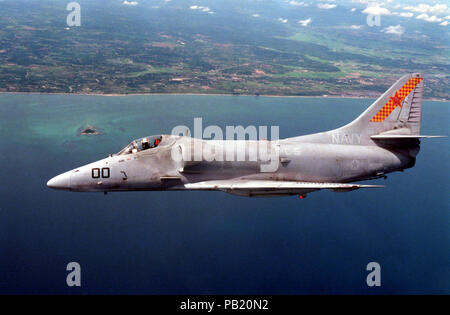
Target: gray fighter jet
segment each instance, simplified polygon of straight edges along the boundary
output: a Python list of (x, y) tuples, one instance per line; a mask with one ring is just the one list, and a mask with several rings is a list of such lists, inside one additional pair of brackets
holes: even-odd
[[(215, 190), (243, 196), (277, 196), (298, 195), (303, 198), (310, 192), (327, 189), (339, 192), (365, 188), (374, 188), (383, 186), (358, 184), (353, 182), (384, 177), (388, 173), (413, 167), (420, 148), (420, 138), (438, 137), (420, 135), (423, 74), (416, 73), (403, 76), (354, 121), (336, 130), (278, 140), (205, 140), (184, 135), (157, 135), (134, 140), (117, 154), (59, 175), (49, 180), (47, 186), (53, 188), (81, 192), (141, 191), (166, 190)], [(263, 150), (269, 158), (262, 158), (260, 154)]]

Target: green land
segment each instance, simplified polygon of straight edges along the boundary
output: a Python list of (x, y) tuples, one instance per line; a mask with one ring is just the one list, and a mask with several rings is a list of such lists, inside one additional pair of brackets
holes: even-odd
[[(82, 8), (82, 26), (69, 28), (66, 23), (66, 4), (56, 0), (28, 1), (0, 1), (3, 16), (0, 20), (0, 92), (80, 93), (93, 94), (176, 93), (276, 95), (291, 96), (358, 96), (376, 97), (404, 73), (421, 71), (426, 74), (425, 98), (447, 100), (450, 69), (447, 28), (412, 21), (405, 25), (406, 32), (401, 36), (393, 36), (363, 25), (365, 21), (364, 15), (349, 15), (348, 8), (335, 9), (332, 14), (308, 8), (296, 11), (282, 5), (260, 8), (255, 0), (244, 4), (234, 0), (214, 2), (214, 14), (190, 9), (191, 1), (162, 1), (159, 6), (144, 4), (129, 7), (114, 1), (79, 1)], [(310, 26), (304, 27), (297, 23), (280, 23), (277, 16), (287, 16), (290, 21), (307, 16), (313, 16)], [(382, 20), (386, 25), (398, 23), (392, 16)]]

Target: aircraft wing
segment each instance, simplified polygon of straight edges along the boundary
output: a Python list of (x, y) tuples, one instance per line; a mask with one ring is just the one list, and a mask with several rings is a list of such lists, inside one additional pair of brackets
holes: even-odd
[(305, 194), (317, 190), (324, 189), (328, 189), (339, 192), (349, 191), (361, 188), (380, 188), (385, 186), (377, 185), (366, 185), (347, 183), (321, 183), (307, 182), (285, 181), (257, 180), (218, 180), (214, 181), (206, 181), (202, 182), (185, 184), (185, 188), (192, 190), (217, 190), (239, 195), (250, 196), (270, 196)]

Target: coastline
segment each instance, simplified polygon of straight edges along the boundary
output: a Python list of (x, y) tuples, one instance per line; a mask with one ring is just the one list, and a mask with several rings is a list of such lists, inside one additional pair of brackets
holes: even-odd
[[(345, 98), (350, 99), (375, 99), (383, 94), (381, 92), (379, 96), (372, 96), (374, 97), (366, 96), (342, 96), (332, 95), (334, 96), (326, 95), (317, 96), (295, 95), (268, 95), (262, 94), (258, 95), (250, 94), (241, 94), (233, 95), (235, 94), (215, 93), (128, 93), (124, 94), (114, 93), (70, 93), (48, 92), (0, 92), (0, 95), (6, 94), (19, 95), (24, 95), (28, 94), (33, 95), (66, 95), (89, 96), (96, 96), (115, 97), (138, 96), (149, 96), (153, 95), (157, 96), (172, 95), (185, 96), (183, 95), (198, 96), (224, 96), (237, 97), (241, 96), (250, 97), (248, 96), (257, 97), (262, 97), (285, 98), (320, 98), (341, 99)], [(424, 101), (445, 102), (450, 102), (450, 99), (427, 98), (423, 98)]]

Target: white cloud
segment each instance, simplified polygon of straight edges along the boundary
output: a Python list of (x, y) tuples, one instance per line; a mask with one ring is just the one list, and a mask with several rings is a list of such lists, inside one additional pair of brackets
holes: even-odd
[(320, 3), (316, 5), (318, 6), (317, 7), (320, 9), (332, 9), (336, 7), (336, 4), (324, 3), (325, 4)]
[(282, 23), (287, 23), (288, 21), (288, 19), (278, 18), (278, 22), (279, 21)]
[[(370, 6), (379, 5), (384, 6), (389, 5), (395, 0), (354, 0), (350, 1), (353, 3), (364, 4)], [(395, 9), (397, 9), (402, 6), (398, 4), (397, 5), (393, 5), (391, 6)]]
[(386, 28), (385, 28), (380, 32), (383, 32), (387, 34), (402, 35), (404, 33), (404, 29), (401, 25), (397, 25), (395, 26), (390, 26)]
[(450, 15), (449, 15), (445, 17), (445, 19), (450, 20)]
[(418, 19), (423, 20), (429, 22), (442, 22), (443, 20), (442, 18), (438, 18), (438, 17), (434, 15), (432, 16), (427, 15), (429, 14), (424, 13), (419, 15), (415, 18)]
[(402, 17), (406, 17), (409, 18), (414, 16), (414, 14), (410, 12), (404, 12), (400, 13), (401, 18)]
[(357, 30), (362, 28), (362, 25), (351, 25), (351, 28)]
[(253, 14), (252, 16), (256, 18), (261, 16), (258, 14)]
[(381, 7), (378, 5), (374, 6), (372, 6), (368, 7), (361, 12), (363, 13), (373, 15), (391, 15), (391, 13), (387, 8)]
[(208, 12), (206, 13), (212, 14), (215, 12), (211, 11), (209, 7), (200, 6), (196, 5), (193, 5), (189, 7), (192, 10), (199, 10), (203, 12)]
[(352, 7), (351, 12), (355, 12), (357, 9), (358, 8), (353, 8)]
[(305, 2), (294, 1), (290, 1), (289, 3), (290, 5), (299, 6), (306, 6)]
[(123, 1), (123, 4), (126, 5), (134, 6), (138, 5), (138, 2), (136, 1), (125, 1), (127, 0)]
[(309, 18), (305, 20), (299, 20), (299, 21), (298, 23), (305, 27), (309, 25), (308, 24), (313, 20), (310, 18)]
[(446, 26), (450, 23), (447, 21), (443, 21), (443, 22), (439, 24), (442, 26)]
[(406, 10), (421, 13), (440, 14), (444, 14), (447, 12), (448, 8), (446, 4), (437, 4), (433, 5), (423, 4), (423, 3), (416, 6), (408, 6), (402, 7)]

